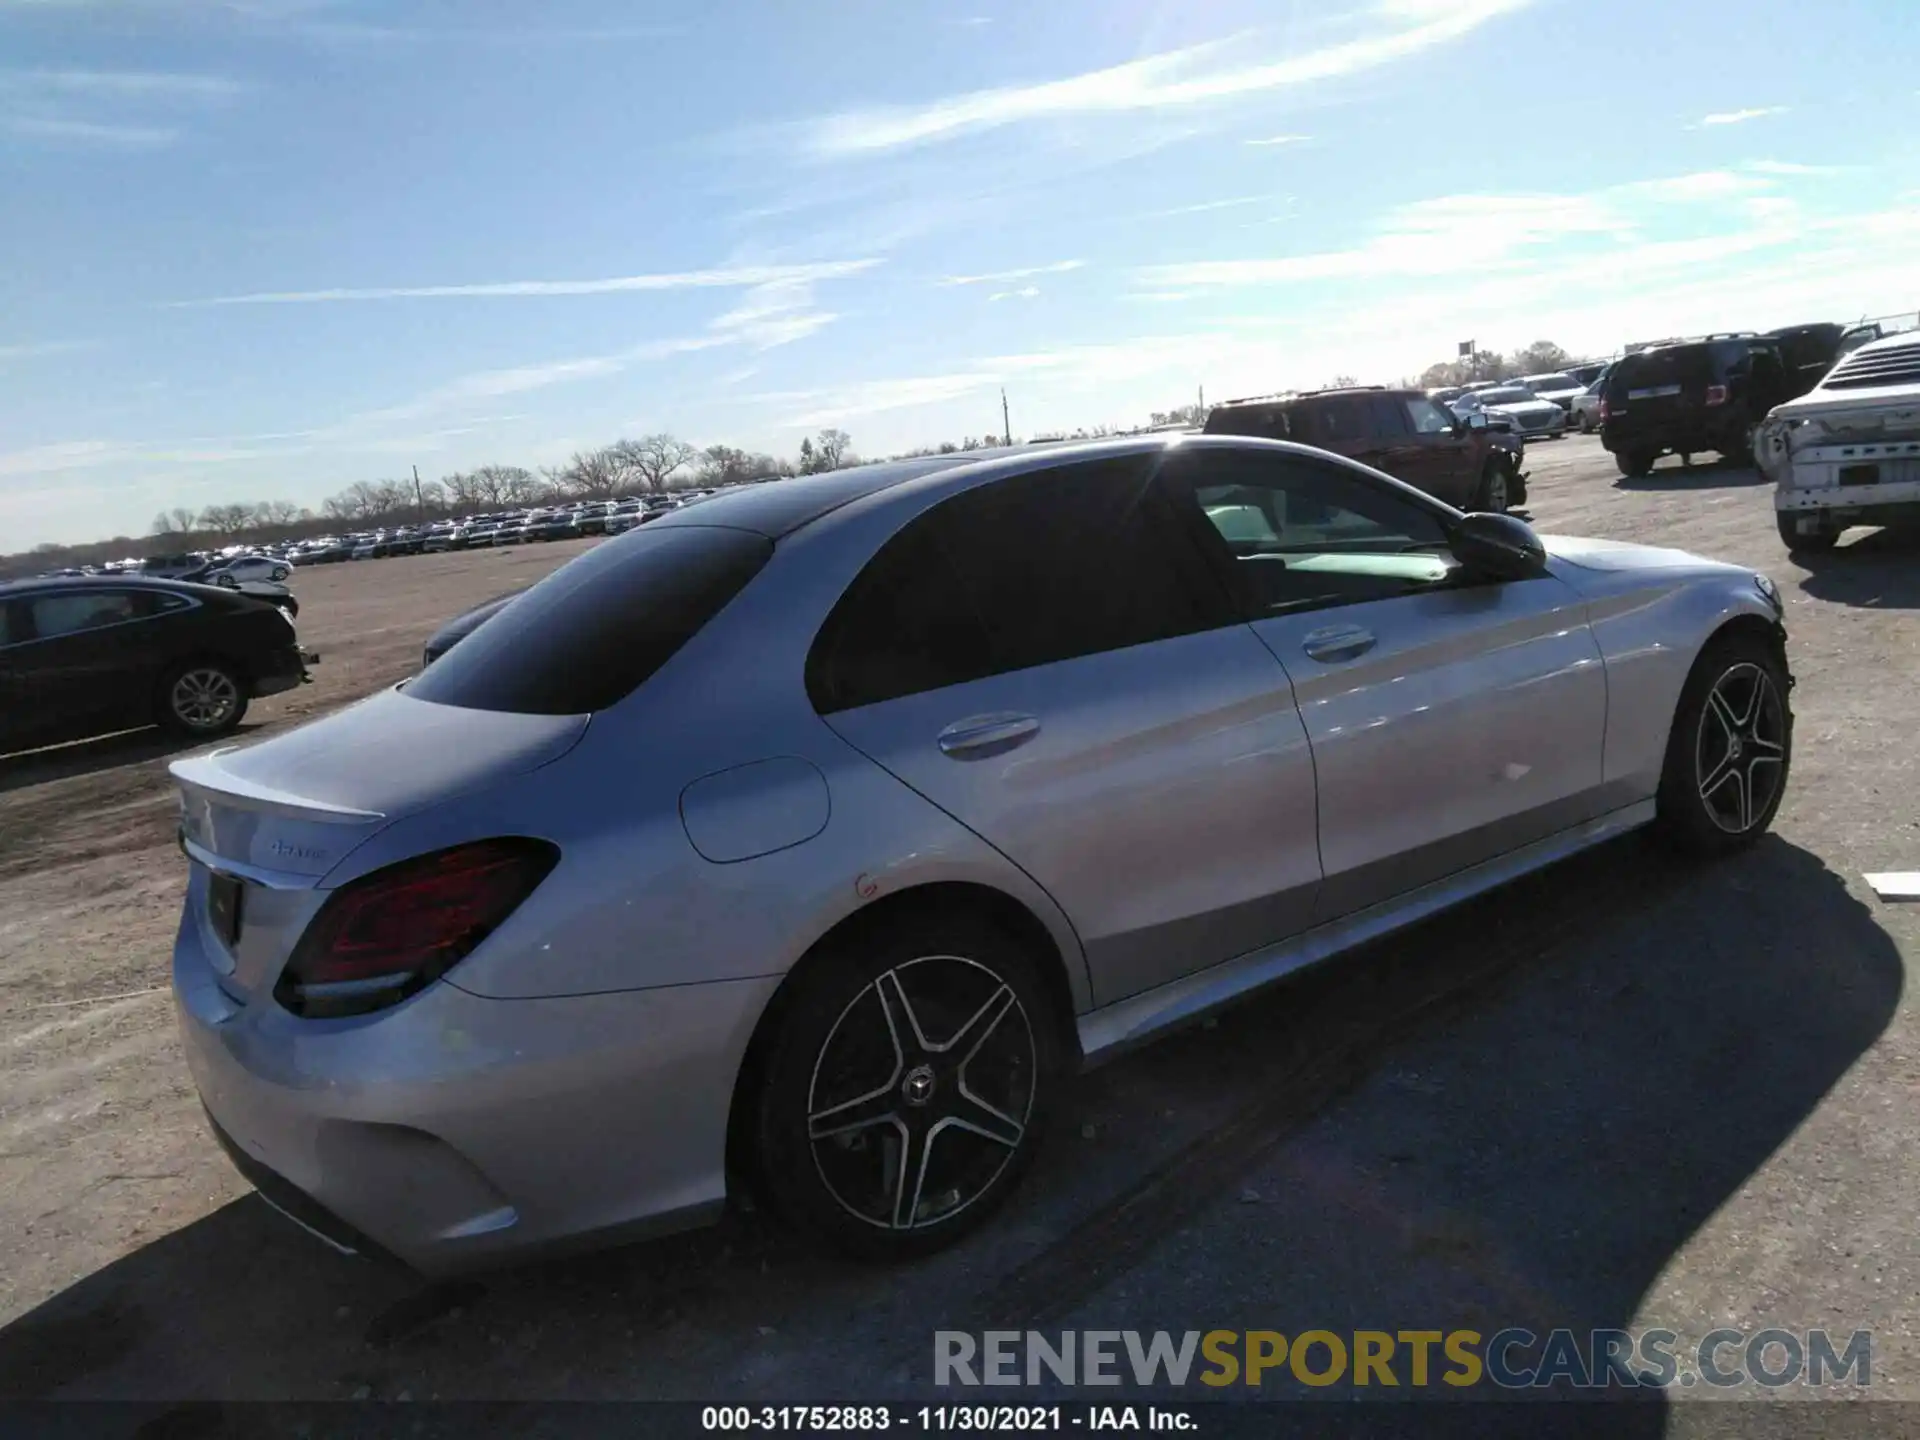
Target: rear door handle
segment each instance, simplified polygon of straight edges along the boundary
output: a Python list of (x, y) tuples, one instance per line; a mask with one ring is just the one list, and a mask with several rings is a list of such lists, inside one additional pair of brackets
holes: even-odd
[(1013, 713), (997, 713), (970, 717), (954, 722), (939, 733), (937, 743), (943, 753), (956, 760), (979, 760), (1005, 753), (1027, 742), (1040, 732), (1040, 722), (1032, 715)]
[(1323, 663), (1338, 663), (1356, 658), (1374, 647), (1377, 639), (1370, 631), (1358, 626), (1346, 625), (1331, 627), (1309, 633), (1303, 640), (1303, 649), (1308, 657)]

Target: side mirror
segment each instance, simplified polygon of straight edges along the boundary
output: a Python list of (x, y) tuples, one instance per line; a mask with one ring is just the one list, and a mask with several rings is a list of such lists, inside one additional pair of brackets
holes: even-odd
[(1544, 547), (1530, 526), (1513, 516), (1498, 513), (1476, 512), (1465, 515), (1455, 526), (1449, 538), (1451, 554), (1471, 573), (1499, 580), (1516, 580), (1535, 577), (1544, 570), (1546, 555)]
[(1468, 428), (1475, 429), (1484, 429), (1488, 427), (1488, 419), (1485, 411), (1476, 410), (1469, 412), (1466, 421)]

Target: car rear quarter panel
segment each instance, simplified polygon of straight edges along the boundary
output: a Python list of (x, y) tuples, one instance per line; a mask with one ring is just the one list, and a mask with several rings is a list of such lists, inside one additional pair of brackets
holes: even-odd
[[(896, 517), (858, 523), (785, 538), (762, 574), (636, 693), (592, 719), (575, 750), (539, 769), (399, 819), (344, 858), (321, 882), (329, 888), (413, 854), (491, 835), (523, 833), (553, 840), (563, 860), (533, 896), (448, 978), (471, 993), (498, 998), (550, 997), (782, 975), (825, 933), (870, 904), (915, 887), (946, 882), (986, 885), (1025, 905), (1054, 939), (1076, 1012), (1092, 1005), (1082, 953), (1072, 927), (1047, 892), (983, 840), (843, 742), (814, 711), (804, 689), (804, 657), (817, 625)], [(828, 794), (825, 823), (802, 837), (770, 831), (767, 854), (736, 826), (728, 837), (735, 859), (703, 857), (688, 831), (682, 807), (690, 786), (768, 760), (783, 775), (817, 770)]]
[(1706, 642), (1732, 621), (1746, 615), (1772, 626), (1778, 619), (1747, 571), (1708, 562), (1660, 568), (1599, 570), (1556, 559), (1551, 568), (1587, 597), (1590, 623), (1606, 664), (1609, 695), (1602, 782), (1626, 784), (1635, 799), (1652, 796), (1658, 787), (1673, 717), (1685, 681)]

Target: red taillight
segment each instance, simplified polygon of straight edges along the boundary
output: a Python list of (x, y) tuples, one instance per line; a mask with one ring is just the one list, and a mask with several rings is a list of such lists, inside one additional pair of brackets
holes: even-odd
[(1604, 425), (1609, 416), (1610, 408), (1607, 400), (1603, 396), (1598, 403), (1598, 415), (1600, 422)]
[(1723, 404), (1727, 401), (1728, 395), (1727, 387), (1723, 385), (1711, 385), (1706, 388), (1705, 395), (1705, 405), (1712, 406)]
[(425, 987), (472, 951), (528, 897), (558, 861), (558, 850), (544, 841), (514, 837), (466, 844), (393, 865), (344, 886), (327, 901), (301, 939), (275, 987), (276, 1000), (294, 1013), (312, 1017), (358, 1014), (392, 1005)]

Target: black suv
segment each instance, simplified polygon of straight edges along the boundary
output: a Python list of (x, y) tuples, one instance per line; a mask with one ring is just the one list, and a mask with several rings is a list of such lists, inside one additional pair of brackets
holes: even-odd
[(1712, 452), (1741, 465), (1752, 465), (1754, 432), (1771, 408), (1806, 393), (1819, 381), (1838, 354), (1841, 326), (1801, 325), (1763, 334), (1722, 334), (1659, 344), (1625, 356), (1610, 368), (1600, 397), (1601, 439), (1625, 477), (1646, 476), (1660, 456), (1673, 452), (1689, 462), (1694, 453)]
[(213, 586), (122, 577), (90, 577), (0, 584), (0, 752), (77, 740), (156, 723), (191, 737), (212, 737), (238, 725), (251, 699), (293, 688), (308, 679), (307, 665), (317, 658), (300, 649), (291, 618), (267, 600)]

